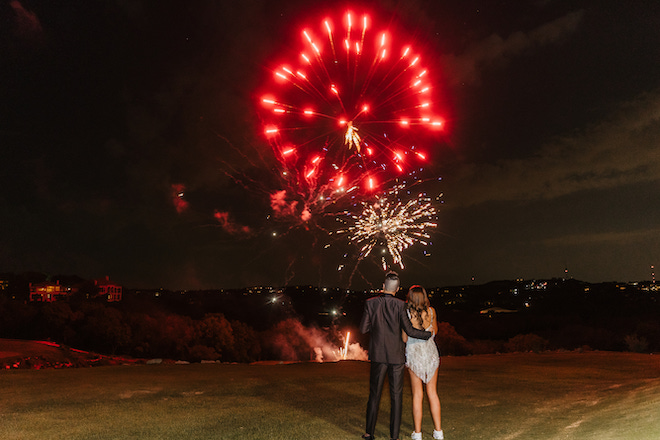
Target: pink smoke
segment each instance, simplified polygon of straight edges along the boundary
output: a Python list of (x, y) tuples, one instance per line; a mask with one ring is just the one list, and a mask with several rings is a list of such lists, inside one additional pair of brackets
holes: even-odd
[(228, 233), (232, 235), (248, 235), (251, 233), (251, 229), (247, 226), (238, 224), (232, 221), (229, 216), (229, 212), (221, 212), (216, 210), (214, 213), (214, 217), (218, 222), (223, 229)]
[(282, 190), (271, 194), (270, 197), (271, 203), (271, 207), (276, 217), (280, 217), (295, 216), (296, 208), (298, 202), (294, 201), (288, 202), (286, 199), (286, 190)]
[(15, 16), (15, 27), (17, 35), (30, 39), (37, 39), (41, 38), (43, 31), (40, 21), (34, 12), (32, 12), (25, 9), (19, 1), (14, 0), (10, 2), (10, 7), (14, 10)]
[[(289, 361), (301, 361), (314, 360), (317, 362), (332, 362), (344, 359), (353, 360), (368, 360), (368, 353), (357, 343), (349, 344), (346, 356), (342, 356), (341, 348), (331, 341), (331, 337), (330, 330), (326, 330), (315, 327), (305, 327), (300, 321), (293, 319), (289, 319), (278, 324), (279, 331), (272, 335), (269, 341), (270, 346), (275, 350), (282, 360)], [(303, 359), (298, 358), (301, 346), (303, 344), (310, 356)]]
[(187, 210), (190, 204), (184, 199), (184, 194), (185, 186), (182, 184), (171, 184), (171, 199), (172, 203), (176, 210), (179, 214)]

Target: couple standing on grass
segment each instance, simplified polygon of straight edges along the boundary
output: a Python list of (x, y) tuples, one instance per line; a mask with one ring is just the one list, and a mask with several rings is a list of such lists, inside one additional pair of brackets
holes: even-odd
[(414, 286), (409, 289), (406, 303), (395, 297), (400, 285), (399, 276), (394, 272), (390, 272), (386, 275), (381, 295), (366, 301), (360, 329), (363, 334), (370, 332), (369, 358), (371, 362), (370, 375), (370, 388), (366, 419), (366, 433), (361, 437), (367, 440), (373, 439), (384, 380), (387, 374), (390, 390), (391, 409), (390, 420), (390, 439), (397, 439), (401, 423), (404, 364), (409, 369), (413, 396), (413, 413), (414, 431), (411, 436), (413, 440), (422, 440), (421, 428), (423, 396), (425, 383), (434, 425), (433, 438), (443, 440), (444, 436), (441, 427), (440, 403), (437, 393), (437, 374), (440, 361), (438, 351), (432, 336), (437, 333), (437, 321), (434, 309), (430, 306), (426, 291), (420, 286)]

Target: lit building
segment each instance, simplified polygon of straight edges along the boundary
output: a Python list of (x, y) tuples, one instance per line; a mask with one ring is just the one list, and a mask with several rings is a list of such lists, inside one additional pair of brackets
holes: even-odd
[(108, 275), (103, 279), (93, 281), (99, 290), (98, 295), (105, 298), (109, 302), (121, 301), (122, 297), (122, 286), (110, 281)]
[(30, 283), (29, 287), (30, 289), (30, 294), (29, 298), (31, 302), (51, 302), (59, 300), (67, 296), (71, 293), (71, 289), (72, 288), (60, 285), (59, 280), (58, 281), (52, 282), (48, 281), (40, 283)]

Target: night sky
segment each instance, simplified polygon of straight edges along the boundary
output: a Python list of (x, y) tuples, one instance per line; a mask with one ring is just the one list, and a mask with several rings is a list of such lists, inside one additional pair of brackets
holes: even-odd
[[(277, 189), (258, 113), (258, 91), (270, 77), (273, 61), (297, 53), (302, 25), (316, 26), (325, 13), (342, 14), (348, 2), (268, 1), (13, 0), (0, 6), (0, 272), (39, 271), (50, 275), (75, 274), (88, 279), (107, 276), (131, 288), (157, 287), (187, 289), (300, 284), (360, 288), (382, 282), (379, 256), (356, 263), (357, 248), (328, 235), (312, 223), (291, 225), (273, 221), (267, 188)], [(431, 247), (414, 246), (403, 253), (407, 269), (399, 271), (405, 285), (417, 283), (430, 287), (522, 278), (574, 277), (588, 282), (649, 280), (652, 266), (660, 264), (660, 7), (657, 1), (582, 0), (556, 1), (385, 0), (351, 4), (354, 9), (372, 11), (384, 24), (397, 23), (423, 50), (424, 60), (434, 74), (437, 105), (447, 123), (442, 135), (428, 145), (432, 158), (426, 171), (440, 178), (436, 190), (444, 194)]]

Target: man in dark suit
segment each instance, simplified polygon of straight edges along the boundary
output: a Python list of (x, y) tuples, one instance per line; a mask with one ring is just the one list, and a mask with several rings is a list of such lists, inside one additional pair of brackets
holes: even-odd
[(390, 427), (390, 439), (397, 439), (401, 423), (402, 405), (403, 377), (405, 362), (405, 345), (402, 339), (402, 330), (411, 336), (420, 339), (429, 339), (433, 333), (415, 329), (407, 316), (405, 302), (395, 297), (400, 283), (398, 275), (394, 272), (389, 272), (386, 276), (381, 294), (366, 301), (360, 327), (362, 334), (370, 332), (369, 358), (371, 362), (370, 377), (370, 389), (366, 419), (366, 433), (362, 437), (366, 440), (374, 439), (374, 433), (385, 376), (388, 376), (391, 404)]

